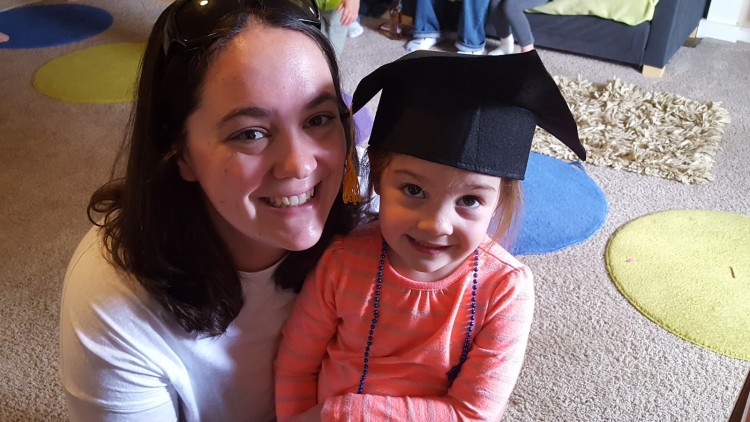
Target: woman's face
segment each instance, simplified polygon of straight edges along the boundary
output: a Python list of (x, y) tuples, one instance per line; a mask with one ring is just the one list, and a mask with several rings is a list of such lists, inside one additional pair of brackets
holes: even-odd
[(230, 251), (240, 271), (256, 271), (272, 265), (288, 251), (304, 250), (314, 245), (319, 239), (342, 180), (345, 152), (345, 136), (339, 113), (335, 88), (325, 56), (313, 40), (295, 31), (250, 23), (246, 29), (232, 40), (219, 54), (208, 69), (197, 109), (187, 120), (187, 140), (185, 152), (178, 165), (184, 180), (198, 182), (204, 191), (213, 221)]

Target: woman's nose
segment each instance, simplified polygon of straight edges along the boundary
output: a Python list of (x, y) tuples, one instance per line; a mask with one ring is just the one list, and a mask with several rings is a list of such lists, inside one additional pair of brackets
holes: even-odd
[(284, 139), (279, 142), (283, 142), (283, 147), (278, 149), (279, 155), (277, 163), (273, 169), (274, 176), (278, 178), (292, 178), (301, 179), (309, 176), (315, 170), (317, 163), (318, 146), (313, 142), (308, 142), (304, 135), (299, 133), (291, 133)]

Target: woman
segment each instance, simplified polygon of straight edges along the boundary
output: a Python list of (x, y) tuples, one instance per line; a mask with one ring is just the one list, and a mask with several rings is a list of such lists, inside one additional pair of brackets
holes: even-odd
[(89, 217), (96, 225), (80, 243), (67, 270), (62, 300), (60, 342), (61, 379), (71, 420), (244, 420), (261, 421), (274, 419), (272, 361), (278, 345), (279, 330), (304, 279), (334, 235), (346, 232), (355, 225), (359, 209), (342, 204), (341, 185), (350, 119), (341, 95), (338, 70), (331, 46), (319, 29), (319, 14), (313, 1), (275, 0), (245, 2), (177, 0), (160, 15), (148, 39), (126, 148), (127, 161), (123, 176), (114, 178), (91, 195)]

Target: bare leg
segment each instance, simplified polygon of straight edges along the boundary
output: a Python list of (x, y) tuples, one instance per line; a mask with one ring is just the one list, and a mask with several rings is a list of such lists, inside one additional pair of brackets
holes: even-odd
[(7, 34), (0, 32), (0, 43), (4, 43), (9, 41), (10, 37)]
[(528, 44), (530, 45), (522, 46), (520, 48), (520, 52), (527, 52), (533, 50), (534, 50), (534, 44)]

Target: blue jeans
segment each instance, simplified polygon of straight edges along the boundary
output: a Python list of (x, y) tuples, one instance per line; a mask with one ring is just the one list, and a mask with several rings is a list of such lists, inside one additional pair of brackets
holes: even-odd
[[(483, 49), (485, 44), (485, 26), (490, 0), (463, 0), (461, 12), (458, 19), (457, 30), (457, 44), (467, 51), (478, 51)], [(441, 31), (439, 17), (445, 9), (446, 0), (416, 0), (416, 7), (414, 23), (414, 38), (440, 37)]]

